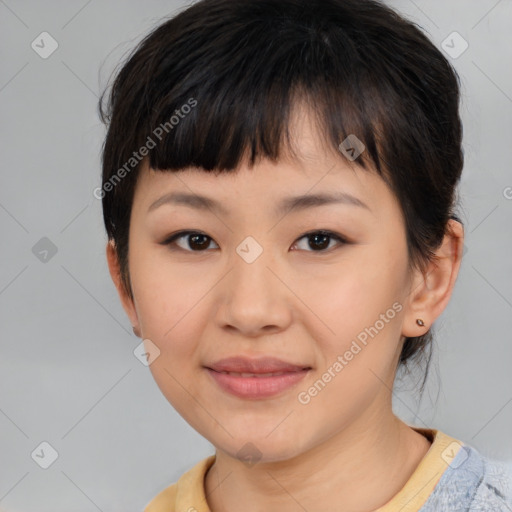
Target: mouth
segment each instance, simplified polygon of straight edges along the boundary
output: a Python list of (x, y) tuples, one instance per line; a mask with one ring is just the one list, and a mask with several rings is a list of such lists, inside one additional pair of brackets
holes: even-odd
[(310, 367), (293, 371), (286, 371), (259, 373), (249, 372), (217, 371), (211, 368), (205, 368), (219, 389), (224, 392), (242, 399), (262, 400), (284, 394), (304, 379), (311, 369)]
[(243, 378), (250, 377), (262, 378), (267, 377), (274, 377), (287, 374), (292, 372), (288, 372), (280, 371), (282, 372), (264, 373), (251, 373), (243, 372), (245, 373), (221, 371), (217, 373), (235, 376), (240, 377), (245, 377)]
[(252, 376), (264, 375), (265, 376), (299, 371), (312, 368), (308, 365), (292, 363), (275, 357), (266, 357), (254, 358), (240, 355), (221, 359), (213, 363), (206, 366), (208, 368), (217, 372), (222, 373), (234, 374)]

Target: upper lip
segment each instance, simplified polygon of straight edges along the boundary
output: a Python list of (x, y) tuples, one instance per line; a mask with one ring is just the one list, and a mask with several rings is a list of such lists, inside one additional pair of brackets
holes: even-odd
[(250, 358), (242, 356), (235, 356), (222, 359), (206, 367), (218, 372), (253, 373), (295, 372), (312, 368), (306, 365), (296, 364), (291, 363), (272, 357)]

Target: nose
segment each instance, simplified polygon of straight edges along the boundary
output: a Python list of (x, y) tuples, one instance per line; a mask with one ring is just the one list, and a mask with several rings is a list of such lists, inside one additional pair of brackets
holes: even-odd
[(283, 330), (290, 324), (292, 317), (291, 311), (293, 294), (286, 285), (286, 279), (273, 258), (270, 251), (264, 251), (253, 261), (245, 258), (243, 252), (232, 258), (231, 270), (217, 290), (219, 295), (217, 298), (219, 306), (217, 310), (218, 320), (223, 328), (237, 331), (241, 336), (254, 337)]

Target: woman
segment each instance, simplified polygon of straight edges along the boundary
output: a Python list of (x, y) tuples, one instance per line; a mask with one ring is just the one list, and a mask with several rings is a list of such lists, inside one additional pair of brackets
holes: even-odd
[(458, 77), (449, 62), (418, 28), (379, 2), (355, 0), (202, 0), (156, 28), (135, 50), (116, 77), (103, 118), (109, 127), (104, 147), (102, 196), (110, 272), (135, 333), (142, 338), (149, 367), (161, 391), (184, 419), (217, 449), (152, 500), (145, 512), (176, 511), (218, 512), (274, 510), (373, 511), (505, 510), (511, 506), (510, 479), (497, 462), (488, 460), (471, 447), (438, 430), (410, 426), (393, 414), (391, 396), (397, 369), (429, 353), (432, 325), (448, 304), (461, 263), (464, 233), (453, 204), (463, 165)]

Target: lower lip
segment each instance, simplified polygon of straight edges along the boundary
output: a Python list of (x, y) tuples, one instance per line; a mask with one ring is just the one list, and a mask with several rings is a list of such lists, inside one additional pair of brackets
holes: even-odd
[(274, 396), (292, 387), (302, 380), (310, 370), (303, 370), (295, 372), (289, 372), (278, 376), (264, 377), (244, 377), (221, 373), (208, 368), (207, 369), (210, 374), (222, 389), (238, 397), (248, 399), (259, 399)]

